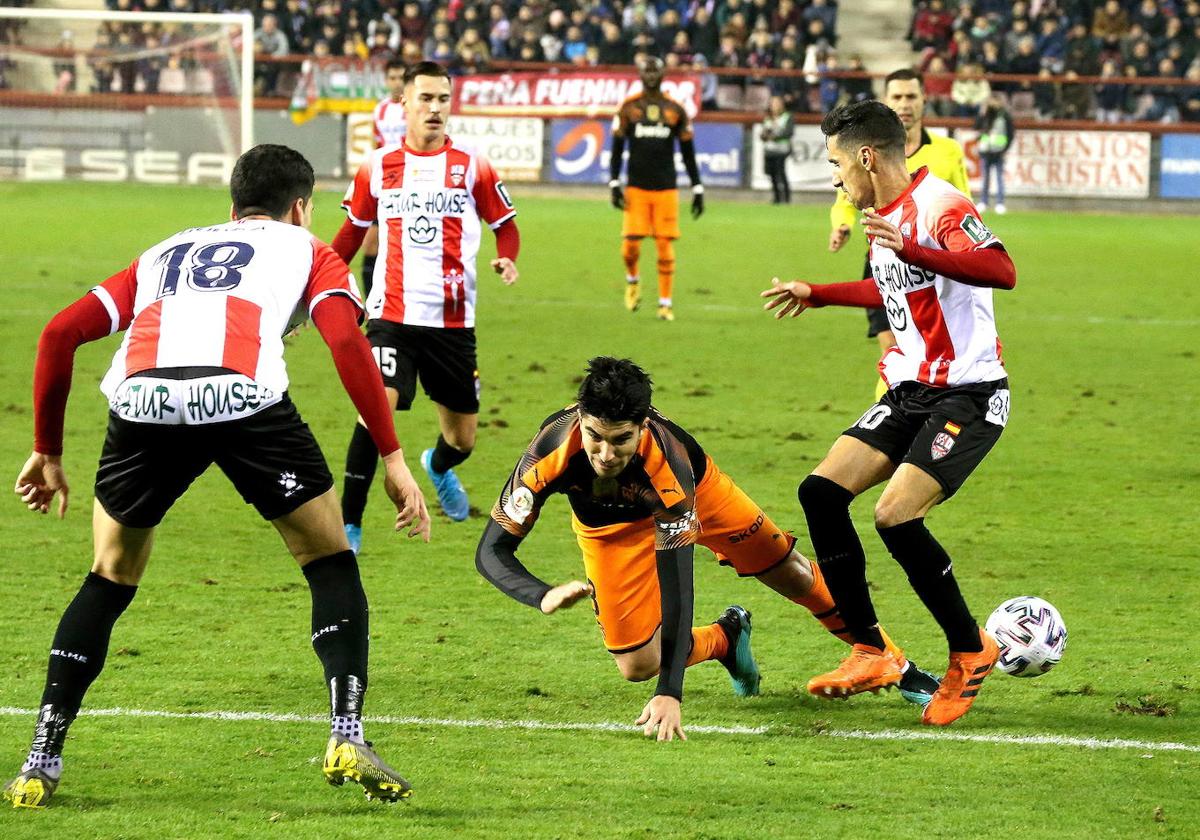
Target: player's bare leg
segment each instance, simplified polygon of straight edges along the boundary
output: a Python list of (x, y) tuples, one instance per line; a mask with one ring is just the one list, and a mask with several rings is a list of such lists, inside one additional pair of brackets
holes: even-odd
[(475, 444), (479, 415), (454, 411), (441, 404), (435, 403), (439, 417), (440, 436), (435, 447), (424, 451), (421, 456), (421, 463), (435, 488), (441, 508), (452, 521), (463, 521), (469, 516), (470, 508), (468, 495), (453, 468), (469, 458)]
[(639, 277), (639, 263), (641, 246), (640, 237), (624, 237), (622, 245), (622, 257), (626, 271), (626, 285), (624, 295), (625, 307), (631, 312), (635, 311), (640, 307), (641, 295)]
[(998, 656), (997, 644), (976, 623), (967, 606), (954, 576), (951, 559), (925, 526), (924, 517), (945, 496), (941, 484), (918, 466), (903, 463), (886, 487), (875, 508), (875, 524), (881, 538), (892, 555), (905, 571), (911, 585), (946, 635), (950, 652), (948, 669), (940, 687), (924, 711), (923, 723), (945, 726), (965, 714), (977, 696), (984, 678), (990, 673)]
[(367, 663), (369, 642), (368, 607), (354, 553), (349, 549), (335, 492), (331, 489), (272, 522), (303, 571), (312, 595), (312, 646), (322, 664), (331, 702), (331, 729), (322, 768), (328, 783), (340, 786), (348, 779), (362, 785), (367, 798), (394, 801), (411, 796), (411, 785), (379, 757), (364, 737), (361, 716), (367, 681)]
[(96, 500), (93, 517), (94, 560), (91, 572), (61, 619), (52, 644), (47, 676), (31, 748), (19, 775), (6, 786), (3, 795), (15, 808), (44, 808), (58, 786), (62, 769), (62, 751), (68, 730), (77, 715), (85, 693), (103, 668), (113, 626), (132, 600), (149, 559), (153, 538), (153, 528), (131, 528), (115, 521)]
[[(370, 487), (373, 481), (379, 461), (378, 450), (361, 417), (358, 417), (348, 448), (343, 480), (342, 513), (343, 527), (351, 549), (356, 555), (362, 550), (362, 520)], [(399, 400), (399, 392), (394, 388), (385, 386), (385, 393), (390, 407), (395, 410)]]
[(658, 281), (659, 294), (657, 316), (660, 320), (669, 321), (674, 321), (672, 293), (676, 261), (672, 238), (656, 237)]
[[(692, 629), (691, 651), (687, 660), (688, 667), (710, 660), (719, 661), (729, 672), (735, 694), (739, 696), (754, 696), (759, 693), (760, 675), (750, 647), (751, 626), (750, 613), (740, 606), (735, 605), (730, 607), (713, 623)], [(659, 676), (661, 668), (661, 628), (658, 628), (647, 643), (631, 651), (610, 652), (623, 678), (636, 683)]]

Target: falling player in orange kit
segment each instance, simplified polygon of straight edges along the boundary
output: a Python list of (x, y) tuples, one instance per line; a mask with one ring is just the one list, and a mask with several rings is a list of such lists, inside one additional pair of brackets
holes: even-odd
[[(704, 211), (704, 192), (696, 160), (692, 125), (682, 106), (662, 93), (663, 62), (656, 57), (643, 57), (638, 65), (643, 91), (623, 103), (614, 119), (609, 182), (613, 207), (624, 210), (622, 254), (626, 269), (625, 305), (631, 311), (638, 309), (641, 297), (638, 268), (642, 238), (654, 236), (657, 250), (659, 296), (657, 314), (660, 320), (674, 321), (672, 291), (675, 268), (674, 240), (679, 239), (678, 204), (674, 152), (677, 139), (693, 193), (691, 213), (697, 220)], [(628, 187), (622, 191), (620, 177), (626, 141), (629, 147)]]
[[(575, 404), (547, 417), (502, 490), (477, 549), (476, 566), (482, 575), (511, 598), (549, 615), (590, 596), (605, 644), (625, 680), (638, 681), (658, 677), (657, 689), (637, 722), (661, 741), (683, 736), (680, 713), (684, 668), (714, 659), (728, 669), (736, 695), (751, 696), (759, 693), (759, 673), (750, 649), (750, 612), (732, 605), (713, 623), (693, 627), (692, 558), (696, 543), (709, 548), (720, 562), (745, 577), (752, 577), (808, 610), (832, 633), (848, 643), (856, 640), (847, 633), (817, 566), (798, 553), (793, 536), (781, 530), (714, 462), (692, 436), (651, 407), (652, 382), (647, 374), (629, 359), (592, 358)], [(587, 578), (553, 586), (531, 575), (515, 554), (533, 527), (546, 500), (558, 492), (567, 496)], [(888, 649), (905, 670), (900, 689), (909, 701), (924, 704), (937, 688), (937, 680), (920, 670), (889, 642)]]

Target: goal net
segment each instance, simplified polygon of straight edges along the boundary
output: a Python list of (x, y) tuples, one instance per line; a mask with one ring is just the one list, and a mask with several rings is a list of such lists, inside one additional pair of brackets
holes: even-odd
[(236, 157), (253, 144), (253, 20), (250, 14), (200, 14), (0, 7), (0, 180), (56, 180), (139, 181), (151, 183), (193, 183), (227, 181)]

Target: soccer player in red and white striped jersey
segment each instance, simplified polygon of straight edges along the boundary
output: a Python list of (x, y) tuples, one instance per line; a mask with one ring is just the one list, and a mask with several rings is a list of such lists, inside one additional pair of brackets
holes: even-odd
[(848, 514), (851, 501), (869, 487), (888, 482), (874, 512), (878, 534), (946, 635), (950, 651), (948, 671), (922, 716), (924, 724), (947, 725), (966, 713), (998, 656), (997, 644), (974, 620), (955, 580), (949, 555), (925, 527), (924, 518), (933, 507), (955, 493), (999, 439), (1009, 415), (1009, 389), (994, 320), (993, 289), (1013, 289), (1017, 272), (1006, 250), (983, 223), (971, 200), (923, 167), (910, 175), (904, 162), (905, 129), (894, 111), (875, 101), (852, 104), (831, 112), (822, 123), (835, 183), (864, 214), (872, 278), (841, 284), (778, 283), (762, 293), (779, 318), (814, 306), (837, 305), (885, 308), (897, 343), (879, 363), (889, 390), (846, 431), (799, 489), (819, 563), (844, 619), (856, 638), (854, 653), (836, 670), (810, 679), (809, 691), (822, 696), (843, 696), (898, 682), (903, 665), (884, 649), (865, 577), (865, 553)]
[[(406, 118), (401, 100), (403, 92), (404, 76), (407, 64), (399, 58), (387, 61), (384, 70), (388, 94), (374, 106), (372, 124), (374, 148), (403, 144), (406, 128)], [(367, 232), (361, 249), (363, 254), (362, 273), (365, 295), (369, 296), (373, 284), (374, 270), (379, 249), (378, 228), (373, 225)]]
[[(369, 338), (393, 408), (408, 411), (414, 399), (418, 380), (438, 409), (440, 432), (436, 445), (422, 453), (422, 463), (436, 488), (442, 509), (456, 522), (469, 514), (468, 497), (452, 468), (463, 462), (474, 447), (479, 406), (479, 383), (475, 342), (476, 260), (484, 224), (495, 232), (498, 256), (490, 265), (508, 286), (517, 281), (516, 261), (520, 243), (512, 200), (486, 156), (445, 136), (451, 97), (451, 80), (445, 69), (434, 62), (421, 62), (406, 70), (403, 100), (407, 121), (404, 144), (377, 149), (357, 173), (342, 204), (349, 216), (332, 245), (347, 262), (352, 259), (366, 230), (377, 220), (380, 228), (380, 256), (375, 269), (375, 282), (367, 301)], [(343, 492), (343, 514), (352, 546), (360, 545), (362, 517), (377, 455), (361, 422), (350, 440)]]
[(397, 526), (429, 540), (429, 518), (421, 492), (405, 463), (381, 382), (374, 372), (369, 347), (358, 328), (362, 305), (346, 266), (328, 246), (310, 235), (314, 171), (300, 153), (279, 145), (259, 145), (240, 157), (231, 176), (232, 221), (185, 230), (158, 244), (53, 318), (41, 336), (34, 375), (34, 450), (18, 476), (15, 491), (31, 511), (47, 513), (56, 494), (60, 517), (65, 515), (69, 491), (62, 463), (63, 426), (75, 352), (81, 344), (124, 330), (126, 335), (101, 386), (110, 406), (109, 423), (97, 477), (93, 518), (95, 557), (92, 570), (60, 622), (54, 640), (32, 746), (22, 770), (3, 793), (17, 807), (43, 807), (58, 785), (64, 739), (90, 685), (101, 673), (113, 625), (133, 599), (148, 561), (155, 527), (195, 478), (216, 462), (247, 502), (276, 527), (304, 573), (312, 594), (313, 646), (324, 667), (332, 720), (324, 771), (331, 783), (354, 777), (346, 769), (370, 764), (377, 772), (357, 778), (371, 795), (393, 800), (408, 795), (409, 785), (381, 761), (362, 738), (361, 711), (367, 676), (367, 604), (355, 559), (341, 527), (333, 481), (319, 447), (289, 397), (282, 338), (295, 314), (311, 318), (330, 349), (342, 383), (366, 423), (386, 466), (388, 494), (398, 510)]

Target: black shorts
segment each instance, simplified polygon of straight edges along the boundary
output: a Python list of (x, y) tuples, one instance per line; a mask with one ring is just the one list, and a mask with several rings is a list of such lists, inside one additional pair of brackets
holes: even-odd
[(1008, 379), (941, 389), (914, 382), (905, 382), (890, 390), (843, 434), (862, 441), (885, 454), (896, 464), (909, 463), (916, 465), (939, 481), (948, 499), (958, 490), (999, 439), (1009, 414)]
[(216, 462), (247, 503), (253, 505), (264, 519), (271, 520), (287, 514), (332, 488), (333, 480), (317, 442), (286, 394), (282, 401), (250, 417), (205, 425), (160, 425), (132, 422), (111, 414), (96, 479), (95, 496), (111, 517), (124, 525), (137, 528), (155, 527), (192, 482)]
[[(868, 325), (867, 338), (874, 338), (881, 332), (892, 330), (885, 308), (869, 308), (865, 310)], [(863, 279), (873, 278), (873, 274), (868, 253), (863, 270)]]
[(466, 414), (477, 414), (479, 410), (480, 381), (477, 365), (475, 332), (473, 328), (444, 328), (407, 325), (381, 319), (369, 320), (366, 334), (385, 384), (398, 392), (397, 410), (408, 410), (414, 401), (418, 376), (424, 391), (431, 400), (455, 412)]

